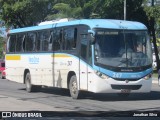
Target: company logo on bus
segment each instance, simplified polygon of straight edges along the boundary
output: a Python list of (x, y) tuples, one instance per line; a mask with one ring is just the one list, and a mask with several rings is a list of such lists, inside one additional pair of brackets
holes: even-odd
[(29, 57), (29, 63), (32, 64), (38, 64), (39, 62), (39, 58), (38, 58), (34, 56), (33, 57)]
[(126, 83), (129, 83), (129, 80), (125, 80)]

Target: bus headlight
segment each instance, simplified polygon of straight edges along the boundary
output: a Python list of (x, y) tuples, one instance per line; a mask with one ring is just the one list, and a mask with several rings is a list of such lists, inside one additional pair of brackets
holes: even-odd
[(95, 71), (95, 74), (101, 78), (104, 79), (108, 79), (110, 77), (98, 71)]
[(150, 79), (152, 77), (152, 73), (149, 74), (144, 77), (145, 81), (146, 80)]

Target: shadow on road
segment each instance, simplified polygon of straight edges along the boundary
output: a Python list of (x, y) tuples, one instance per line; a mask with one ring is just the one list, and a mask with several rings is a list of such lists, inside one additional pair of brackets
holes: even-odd
[[(134, 101), (147, 100), (145, 101), (150, 100), (160, 100), (160, 91), (152, 91), (149, 93), (133, 93), (131, 94), (127, 97), (121, 97), (116, 94), (110, 93), (95, 93), (85, 92), (81, 92), (81, 96), (83, 96), (79, 99), (87, 99), (99, 101)], [(56, 88), (51, 88), (45, 87), (47, 88), (43, 88), (39, 89), (33, 93), (41, 93), (52, 94), (54, 98), (55, 97), (59, 97), (61, 96), (70, 97), (69, 91), (68, 89)], [(25, 88), (23, 89), (18, 89), (21, 90), (26, 90)]]
[(130, 101), (134, 101), (147, 100), (145, 101), (150, 100), (160, 100), (160, 92), (156, 91), (152, 91), (149, 93), (133, 93), (131, 94), (127, 97), (121, 97), (116, 94), (106, 93), (100, 94), (88, 93), (88, 96), (86, 92), (84, 98), (84, 99), (88, 99), (100, 101), (127, 101), (125, 100)]

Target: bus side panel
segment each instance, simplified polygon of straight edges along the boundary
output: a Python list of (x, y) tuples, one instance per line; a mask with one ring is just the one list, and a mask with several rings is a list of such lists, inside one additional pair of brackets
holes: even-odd
[(34, 54), (32, 55), (26, 56), (26, 63), (28, 63), (28, 67), (30, 71), (32, 82), (32, 84), (37, 85), (53, 86), (53, 79), (52, 75), (53, 77), (52, 64), (52, 54)]
[(23, 78), (24, 64), (23, 59), (20, 54), (19, 56), (18, 54), (16, 55), (7, 54), (5, 60), (6, 58), (6, 79), (21, 83), (23, 83)]
[(68, 74), (71, 70), (72, 71), (76, 73), (79, 73), (77, 72), (78, 70), (78, 59), (74, 58), (74, 57), (67, 54), (54, 54), (53, 57), (53, 64), (54, 62), (53, 66), (54, 76), (53, 74), (54, 86), (56, 87), (63, 88), (67, 88), (67, 80)]

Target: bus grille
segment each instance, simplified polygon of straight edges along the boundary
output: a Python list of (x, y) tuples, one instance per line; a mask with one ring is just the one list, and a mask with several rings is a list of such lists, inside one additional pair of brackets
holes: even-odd
[(130, 81), (138, 81), (140, 79), (123, 79), (125, 78), (122, 79), (118, 78), (114, 78), (114, 80), (121, 81), (129, 80)]
[(111, 85), (112, 89), (117, 89), (118, 90), (125, 89), (136, 90), (140, 89), (142, 85), (112, 85), (114, 84)]

